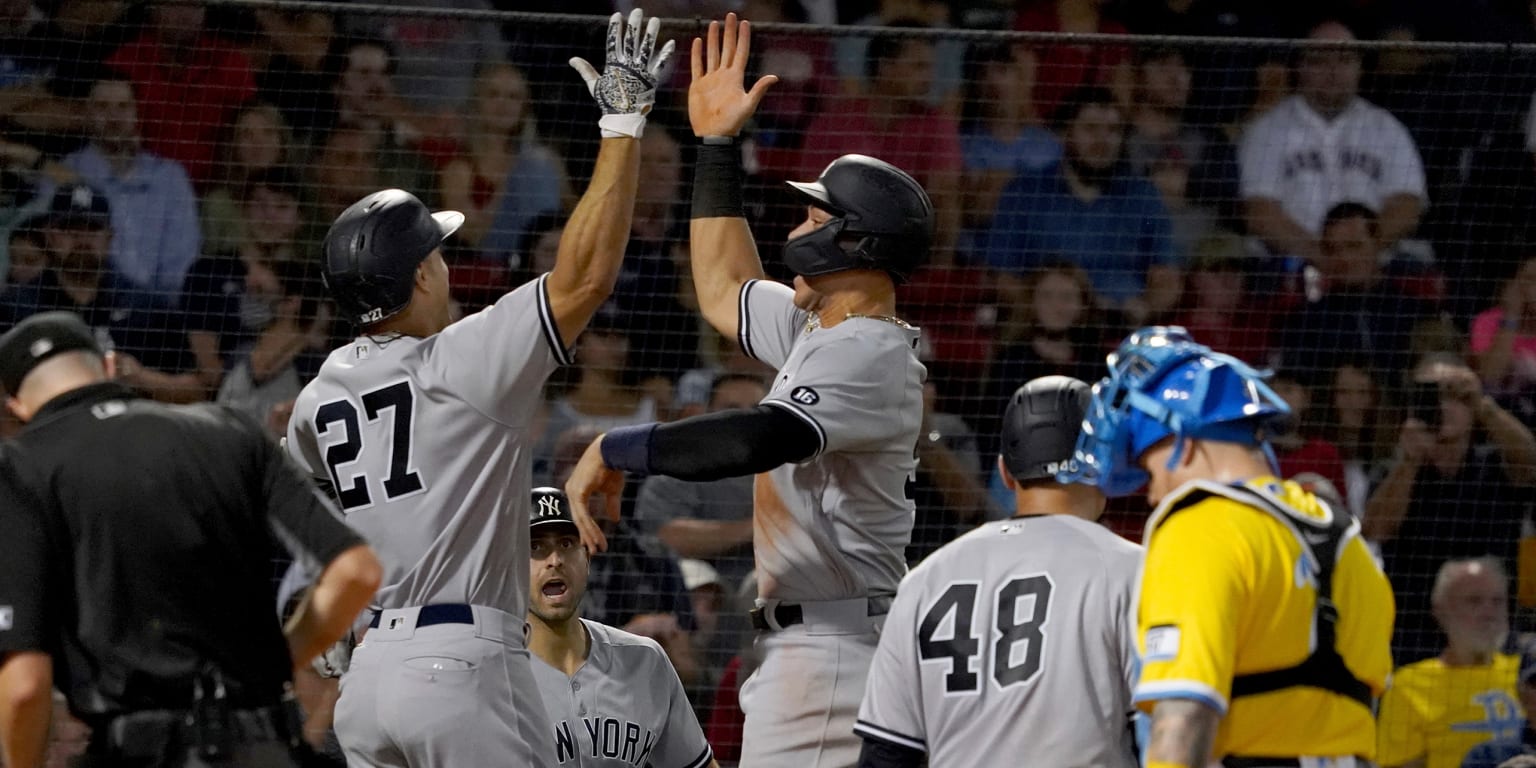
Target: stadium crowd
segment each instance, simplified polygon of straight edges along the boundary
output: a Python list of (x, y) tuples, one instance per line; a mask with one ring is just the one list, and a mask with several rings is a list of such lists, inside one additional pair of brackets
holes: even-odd
[[(1004, 400), (1024, 380), (1055, 373), (1096, 381), (1104, 354), (1127, 330), (1150, 323), (1182, 324), (1201, 342), (1277, 372), (1276, 387), (1296, 416), (1278, 442), (1281, 469), (1357, 515), (1397, 589), (1396, 663), (1410, 664), (1466, 645), (1451, 604), (1467, 592), (1528, 630), (1519, 609), (1536, 605), (1536, 563), (1520, 563), (1536, 474), (1536, 252), (1528, 248), (1536, 193), (1536, 55), (1524, 49), (1412, 47), (1410, 41), (1536, 42), (1536, 3), (1309, 1), (1278, 11), (1224, 0), (802, 0), (743, 0), (733, 3), (647, 3), (651, 14), (709, 17), (728, 4), (753, 21), (819, 24), (760, 34), (755, 69), (779, 75), (745, 146), (756, 232), (782, 238), (798, 214), (780, 188), (850, 151), (875, 155), (908, 170), (930, 190), (939, 219), (935, 257), (900, 292), (902, 317), (921, 327), (928, 382), (911, 562), (1012, 504), (993, 466)], [(250, 411), (281, 436), (294, 396), (351, 330), (327, 304), (316, 266), (320, 229), (348, 204), (381, 187), (400, 187), (467, 217), (447, 251), (458, 308), (468, 314), (551, 266), (565, 214), (596, 150), (584, 87), (564, 61), (596, 40), (603, 25), (440, 14), (453, 9), (609, 13), (627, 1), (389, 0), (400, 12), (382, 15), (93, 0), (0, 0), (0, 333), (36, 311), (78, 311), (117, 354), (120, 380), (169, 402), (216, 400)], [(693, 140), (681, 115), (688, 72), (678, 67), (643, 139), (640, 198), (617, 295), (576, 343), (576, 363), (544, 396), (534, 484), (558, 486), (594, 435), (615, 427), (756, 404), (766, 391), (765, 369), (700, 322), (688, 280), (686, 189)], [(731, 759), (735, 686), (750, 670), (752, 483), (739, 479), (694, 484), (658, 477), (639, 484), (592, 577), (593, 617), (659, 640), (689, 687), (721, 761)], [(1306, 39), (1320, 44), (1258, 45), (1138, 38), (1091, 42), (1037, 36), (945, 37), (939, 28)], [(1123, 501), (1108, 522), (1134, 540), (1147, 510)], [(1504, 717), (1487, 734), (1519, 738), (1520, 719)], [(1350, 48), (1354, 39), (1398, 41), (1403, 47)]]

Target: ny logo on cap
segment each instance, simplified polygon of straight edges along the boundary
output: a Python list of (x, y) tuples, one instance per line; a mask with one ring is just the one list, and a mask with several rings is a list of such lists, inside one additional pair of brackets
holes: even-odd
[(42, 338), (33, 342), (30, 346), (28, 352), (33, 359), (40, 358), (45, 355), (53, 349), (55, 345), (53, 340), (49, 338)]
[(544, 496), (539, 498), (539, 509), (538, 513), (539, 517), (558, 517), (562, 516), (559, 505), (558, 497), (552, 496)]

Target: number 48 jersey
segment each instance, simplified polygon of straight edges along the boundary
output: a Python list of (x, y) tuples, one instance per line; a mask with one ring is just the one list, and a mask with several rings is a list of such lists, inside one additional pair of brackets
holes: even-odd
[(430, 337), (364, 336), (333, 352), (296, 401), (288, 432), (287, 450), (311, 475), (330, 484), (347, 520), (378, 551), (386, 573), (374, 607), (388, 609), (439, 603), (466, 603), (497, 608), (521, 619), (527, 607), (531, 448), (526, 429), (537, 407), (546, 377), (569, 358), (549, 306), (545, 276), (525, 284), (488, 307)]
[(1032, 766), (1133, 768), (1137, 764), (1131, 726), (1131, 693), (1135, 672), (1135, 594), (1143, 550), (1094, 523), (1062, 515), (1019, 517), (986, 525), (955, 540), (926, 559), (904, 579), (881, 635), (855, 731), (860, 735), (925, 752), (933, 768), (991, 764), (999, 754)]

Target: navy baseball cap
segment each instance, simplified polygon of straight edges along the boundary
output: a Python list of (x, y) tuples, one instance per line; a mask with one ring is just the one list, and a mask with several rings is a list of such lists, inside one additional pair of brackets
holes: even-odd
[(39, 365), (56, 355), (73, 351), (87, 351), (99, 355), (104, 354), (91, 328), (76, 314), (62, 311), (37, 314), (26, 318), (0, 337), (0, 384), (6, 392), (15, 395), (19, 390), (26, 376)]
[(562, 524), (576, 528), (568, 498), (562, 490), (552, 487), (539, 487), (532, 490), (532, 510), (530, 516), (530, 528), (535, 529), (545, 525)]
[(110, 204), (105, 195), (88, 184), (74, 183), (60, 186), (54, 193), (49, 210), (44, 221), (45, 225), (58, 228), (88, 228), (103, 229), (111, 226)]

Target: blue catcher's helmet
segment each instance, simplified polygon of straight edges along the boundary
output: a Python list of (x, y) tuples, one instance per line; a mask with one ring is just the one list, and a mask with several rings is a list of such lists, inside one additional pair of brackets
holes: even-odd
[[(1229, 442), (1262, 447), (1273, 466), (1277, 463), (1267, 441), (1270, 425), (1289, 416), (1290, 408), (1262, 380), (1268, 376), (1239, 360), (1199, 344), (1181, 327), (1145, 327), (1128, 336), (1107, 360), (1110, 374), (1095, 385), (1075, 451), (1076, 469), (1057, 473), (1059, 482), (1085, 482), (1098, 486), (1106, 496), (1115, 497), (1132, 493), (1147, 482), (1150, 475), (1136, 464), (1141, 454), (1168, 436)], [(1175, 452), (1170, 462), (1178, 462), (1182, 445)]]

